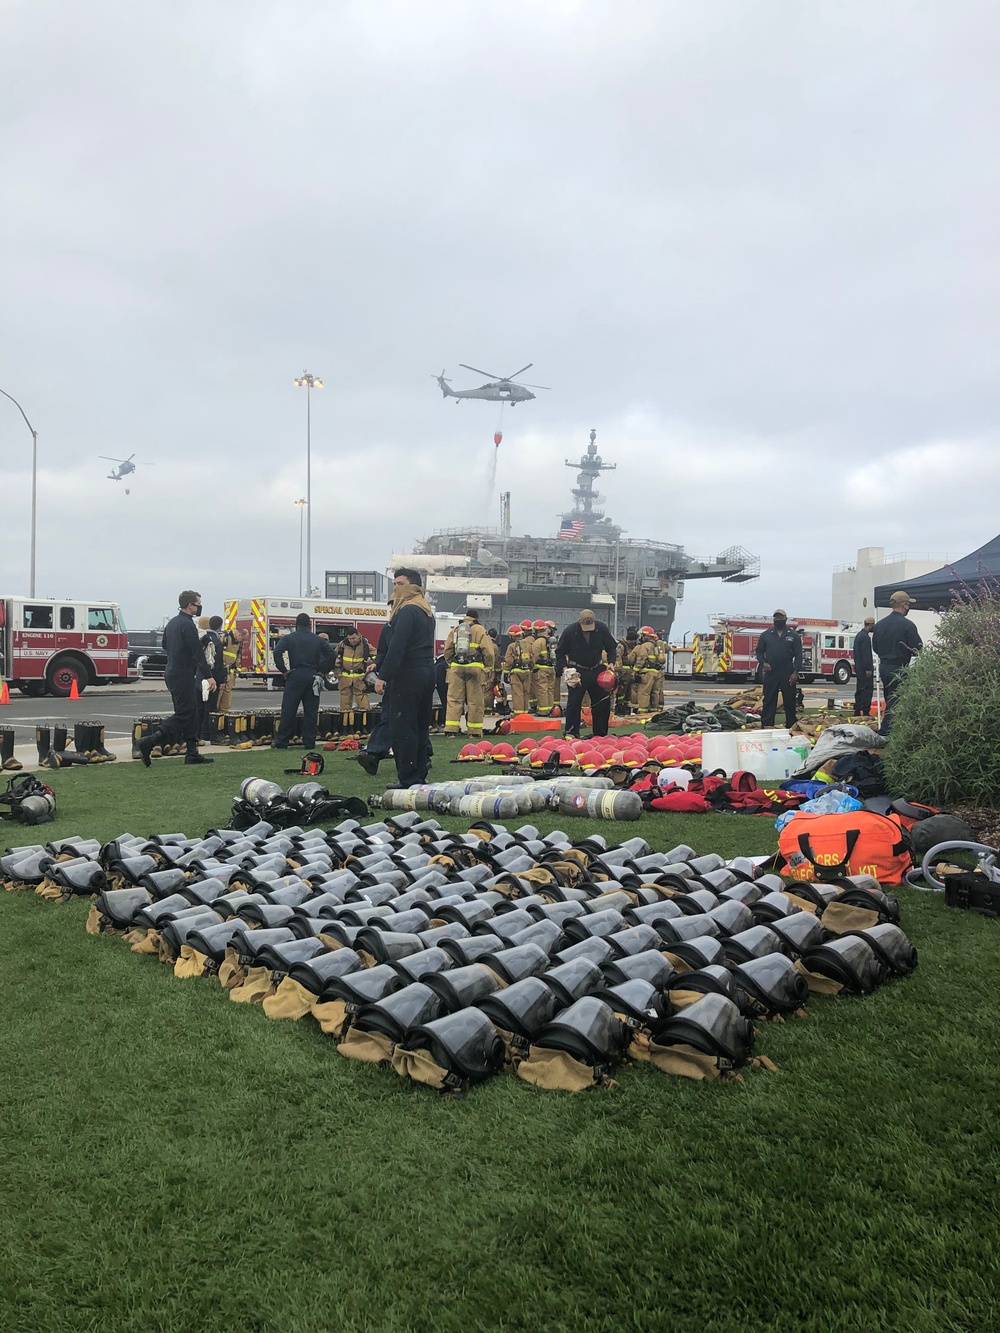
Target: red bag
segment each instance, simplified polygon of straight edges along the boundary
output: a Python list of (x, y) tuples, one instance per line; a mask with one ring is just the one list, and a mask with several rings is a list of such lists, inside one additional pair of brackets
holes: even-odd
[(865, 810), (839, 814), (797, 813), (783, 828), (779, 835), (778, 850), (787, 867), (780, 872), (796, 880), (832, 879), (843, 875), (870, 874), (884, 884), (899, 884), (912, 863), (906, 835), (892, 819)]
[(711, 809), (703, 797), (696, 793), (679, 789), (672, 791), (666, 791), (660, 796), (653, 799), (649, 804), (650, 810), (690, 813), (704, 813)]

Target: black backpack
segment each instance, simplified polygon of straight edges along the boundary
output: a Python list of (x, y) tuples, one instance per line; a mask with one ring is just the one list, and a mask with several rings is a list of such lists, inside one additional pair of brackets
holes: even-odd
[(831, 772), (835, 780), (855, 787), (861, 800), (886, 793), (882, 758), (864, 751), (858, 751), (838, 758), (832, 766)]

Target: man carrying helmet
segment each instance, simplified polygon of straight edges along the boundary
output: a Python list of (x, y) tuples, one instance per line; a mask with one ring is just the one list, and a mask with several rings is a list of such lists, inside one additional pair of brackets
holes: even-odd
[(444, 654), (448, 667), (447, 681), (448, 685), (445, 728), (446, 734), (457, 734), (460, 729), (460, 721), (464, 710), (469, 734), (477, 738), (482, 736), (486, 684), (491, 683), (495, 654), (493, 641), (479, 622), (477, 612), (466, 607), (461, 623), (448, 634)]
[(365, 678), (372, 664), (373, 656), (370, 644), (355, 626), (351, 626), (335, 651), (335, 669), (339, 682), (341, 712), (345, 713), (355, 709), (367, 711), (370, 705)]
[(613, 666), (616, 653), (615, 641), (607, 625), (596, 621), (592, 610), (586, 609), (579, 613), (578, 622), (567, 627), (560, 637), (556, 650), (556, 669), (560, 677), (568, 667), (574, 670), (573, 683), (568, 685), (565, 728), (565, 735), (579, 738), (583, 696), (589, 695), (592, 713), (593, 735), (608, 735), (611, 707), (611, 694), (606, 681), (599, 682), (609, 665)]
[(540, 717), (551, 717), (556, 700), (556, 682), (555, 659), (548, 624), (543, 620), (535, 620), (532, 627), (533, 638), (531, 648), (533, 694), (537, 712)]
[(510, 685), (511, 699), (511, 707), (515, 713), (523, 713), (528, 711), (530, 705), (532, 664), (531, 659), (531, 650), (520, 625), (511, 625), (507, 630), (510, 640), (503, 659), (502, 670)]

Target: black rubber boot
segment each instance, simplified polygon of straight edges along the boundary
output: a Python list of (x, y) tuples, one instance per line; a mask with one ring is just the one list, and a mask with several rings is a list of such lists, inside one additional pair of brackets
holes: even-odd
[(158, 731), (150, 731), (133, 747), (139, 751), (138, 756), (146, 768), (151, 767), (151, 756), (153, 749), (162, 744), (162, 733)]
[(377, 776), (380, 760), (366, 750), (360, 750), (357, 755), (357, 762), (362, 769), (368, 776), (373, 777)]
[(48, 767), (47, 759), (51, 748), (51, 727), (47, 725), (36, 725), (36, 743), (39, 766)]
[(14, 756), (14, 729), (10, 727), (0, 728), (0, 763), (4, 771), (14, 771), (22, 769), (22, 765)]
[(215, 762), (212, 757), (199, 753), (197, 740), (192, 740), (187, 742), (187, 750), (184, 761), (186, 765), (199, 764), (209, 764)]

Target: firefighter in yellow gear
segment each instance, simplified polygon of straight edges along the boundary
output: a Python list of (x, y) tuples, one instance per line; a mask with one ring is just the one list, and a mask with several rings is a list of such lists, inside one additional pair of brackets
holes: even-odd
[(521, 625), (512, 625), (507, 629), (510, 640), (503, 659), (502, 669), (510, 684), (511, 706), (515, 713), (527, 712), (530, 704), (532, 667), (531, 654), (531, 640), (526, 640)]
[(374, 655), (370, 644), (356, 627), (351, 627), (345, 637), (336, 647), (334, 668), (339, 684), (341, 713), (346, 713), (354, 710), (367, 711), (370, 706), (366, 678), (374, 663)]
[(617, 685), (615, 703), (615, 712), (621, 716), (627, 715), (634, 709), (635, 681), (635, 673), (629, 662), (631, 654), (638, 644), (638, 627), (628, 626), (624, 637), (616, 643), (616, 665)]
[(650, 711), (652, 698), (656, 683), (657, 669), (651, 662), (656, 636), (654, 630), (647, 625), (640, 628), (638, 645), (629, 654), (629, 664), (633, 671), (637, 682), (637, 708), (640, 713)]
[(494, 642), (479, 622), (477, 614), (473, 610), (465, 609), (461, 623), (449, 633), (445, 646), (444, 655), (447, 666), (447, 695), (445, 729), (446, 734), (457, 734), (460, 729), (460, 721), (464, 710), (469, 734), (475, 737), (482, 736), (485, 692), (491, 682), (495, 656)]
[(664, 674), (667, 658), (666, 644), (654, 633), (650, 652), (647, 658), (647, 670), (654, 670), (653, 686), (650, 701), (650, 707), (655, 711), (663, 710), (664, 702)]
[(532, 691), (535, 701), (537, 714), (541, 717), (551, 717), (556, 700), (555, 652), (551, 639), (549, 628), (544, 620), (535, 620), (532, 627), (533, 637), (531, 647), (532, 675)]
[(241, 655), (243, 639), (247, 631), (231, 628), (222, 632), (220, 636), (224, 664), (227, 674), (224, 682), (218, 686), (213, 710), (224, 715), (230, 709), (233, 686)]

